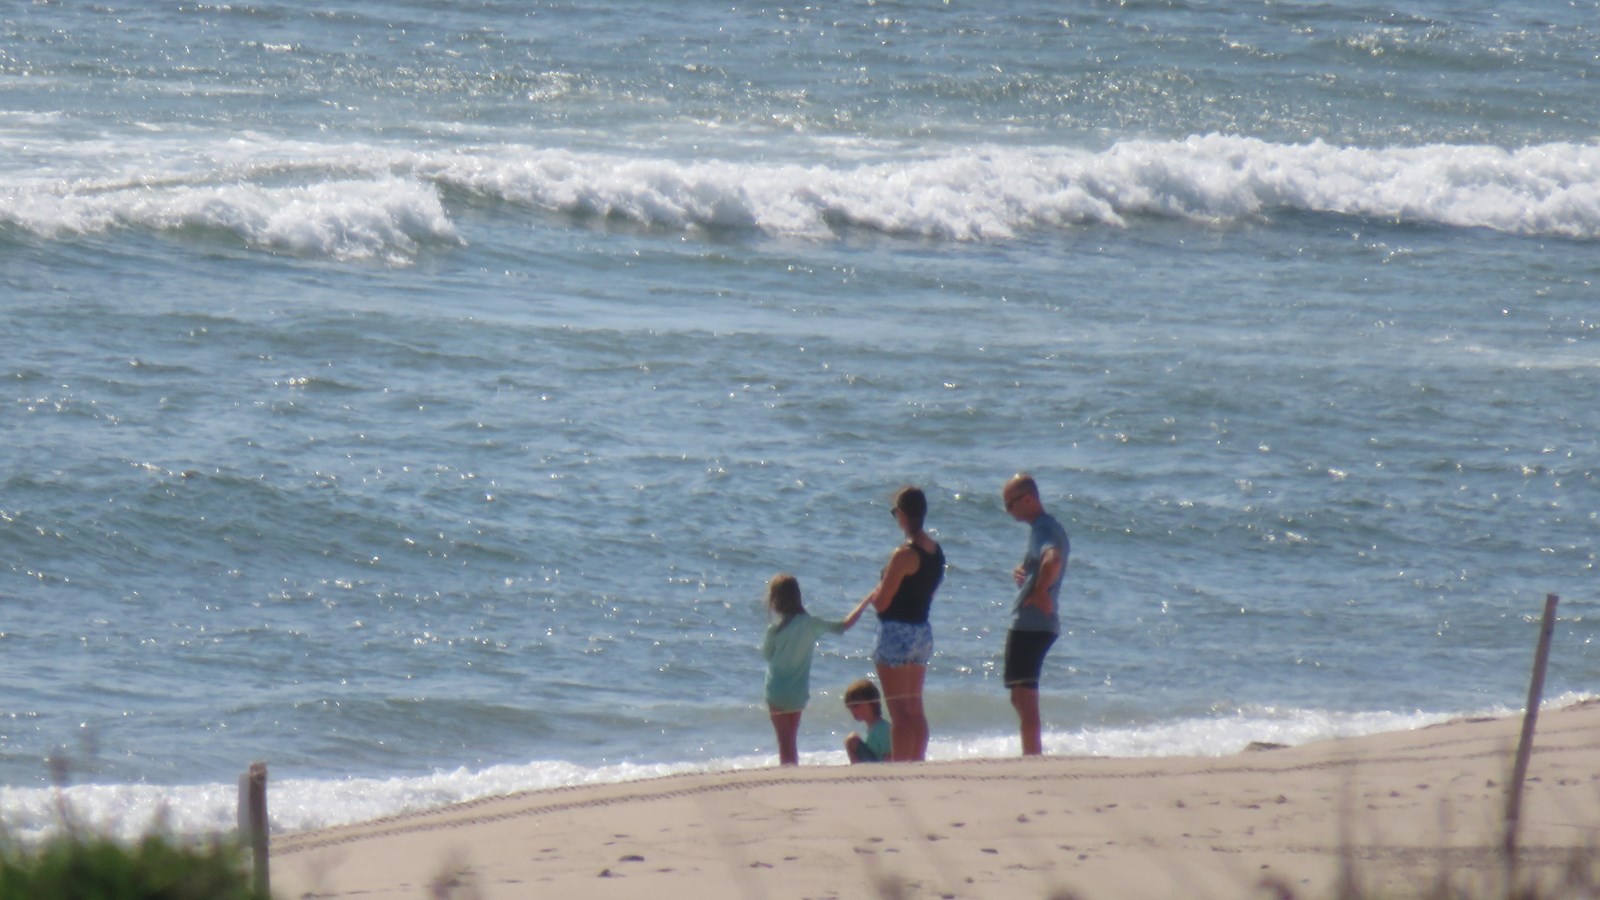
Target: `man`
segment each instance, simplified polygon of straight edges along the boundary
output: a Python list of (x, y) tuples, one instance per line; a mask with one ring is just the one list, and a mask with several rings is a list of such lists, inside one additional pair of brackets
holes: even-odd
[(1038, 685), (1044, 658), (1060, 632), (1058, 596), (1069, 558), (1069, 537), (1059, 522), (1044, 510), (1033, 476), (1020, 472), (1006, 483), (1002, 492), (1005, 509), (1013, 518), (1032, 526), (1024, 561), (1012, 573), (1019, 590), (1005, 649), (1004, 680), (1019, 718), (1023, 756), (1042, 754)]

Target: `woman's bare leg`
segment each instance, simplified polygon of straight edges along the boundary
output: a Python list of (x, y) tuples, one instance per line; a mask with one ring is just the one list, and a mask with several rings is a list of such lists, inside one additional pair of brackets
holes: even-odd
[(878, 665), (877, 670), (885, 701), (890, 713), (892, 741), (891, 759), (895, 761), (924, 761), (930, 733), (923, 706), (923, 691), (926, 669), (925, 665), (886, 666)]

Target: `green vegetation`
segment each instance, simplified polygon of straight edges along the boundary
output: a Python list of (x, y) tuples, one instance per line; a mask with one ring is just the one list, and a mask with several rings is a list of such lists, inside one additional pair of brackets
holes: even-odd
[(270, 893), (257, 889), (248, 861), (248, 851), (221, 837), (203, 841), (172, 836), (159, 824), (134, 843), (117, 840), (84, 827), (65, 797), (72, 765), (66, 754), (50, 756), (48, 763), (57, 792), (55, 809), (59, 832), (37, 843), (16, 840), (0, 821), (0, 900), (272, 900)]
[(189, 846), (166, 836), (150, 835), (130, 846), (105, 837), (71, 833), (50, 839), (36, 848), (19, 848), (6, 841), (0, 848), (0, 900), (205, 900), (270, 900), (269, 895), (255, 890), (249, 872), (236, 848), (223, 842)]

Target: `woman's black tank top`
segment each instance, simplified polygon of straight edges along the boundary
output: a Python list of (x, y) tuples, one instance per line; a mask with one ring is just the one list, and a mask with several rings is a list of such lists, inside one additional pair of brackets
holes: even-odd
[(945, 558), (941, 546), (936, 544), (934, 551), (928, 552), (913, 543), (912, 547), (919, 555), (919, 567), (901, 581), (892, 602), (879, 616), (880, 620), (901, 622), (909, 624), (921, 624), (928, 621), (929, 611), (933, 597), (942, 580), (945, 568)]

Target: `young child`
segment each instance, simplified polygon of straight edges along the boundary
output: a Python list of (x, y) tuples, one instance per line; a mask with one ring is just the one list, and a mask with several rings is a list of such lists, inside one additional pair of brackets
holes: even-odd
[(870, 598), (864, 599), (841, 621), (829, 621), (812, 617), (804, 608), (799, 584), (794, 576), (780, 572), (768, 584), (767, 608), (772, 618), (763, 640), (762, 653), (768, 664), (765, 686), (765, 694), (778, 743), (780, 765), (798, 765), (797, 738), (801, 714), (809, 698), (809, 681), (814, 648), (823, 632), (841, 634), (853, 626), (860, 617)]
[(850, 684), (844, 694), (844, 701), (855, 720), (866, 724), (865, 737), (853, 733), (845, 739), (844, 746), (852, 764), (886, 761), (891, 758), (892, 734), (890, 722), (882, 716), (881, 695), (875, 683), (870, 678), (861, 678)]

